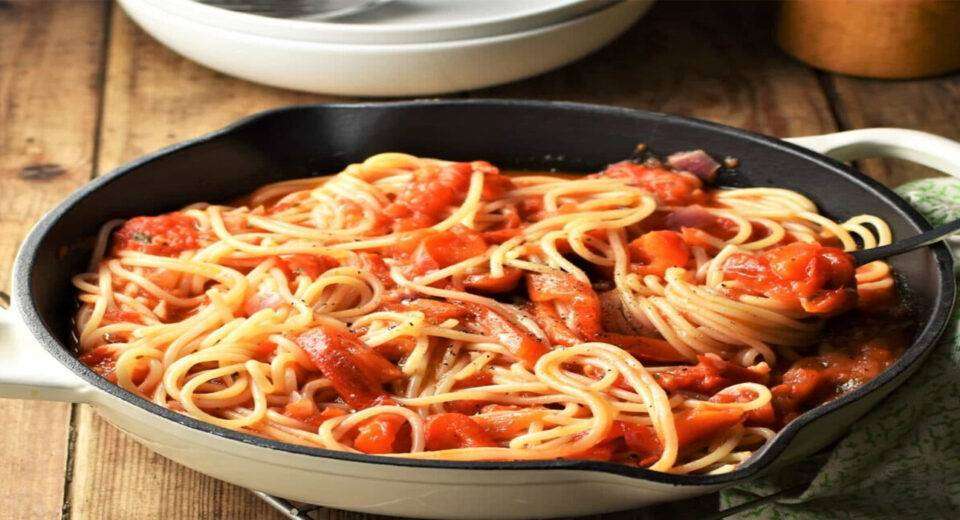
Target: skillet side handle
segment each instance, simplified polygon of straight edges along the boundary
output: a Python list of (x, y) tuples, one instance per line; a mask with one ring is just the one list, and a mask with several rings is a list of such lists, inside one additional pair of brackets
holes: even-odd
[(955, 177), (960, 177), (960, 143), (937, 135), (914, 130), (895, 128), (871, 128), (839, 132), (830, 134), (789, 138), (784, 140), (842, 161), (879, 157), (904, 159), (927, 166)]
[(5, 398), (43, 400), (73, 402), (89, 402), (89, 387), (84, 381), (61, 364), (42, 348), (19, 321), (18, 317), (11, 310), (0, 308), (0, 397)]

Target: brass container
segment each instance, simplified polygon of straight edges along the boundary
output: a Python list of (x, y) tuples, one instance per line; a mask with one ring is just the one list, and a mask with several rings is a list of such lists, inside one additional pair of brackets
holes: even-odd
[(943, 74), (960, 68), (960, 1), (942, 0), (785, 0), (782, 5), (777, 32), (778, 43), (787, 53), (817, 68), (849, 75), (876, 78), (913, 78)]

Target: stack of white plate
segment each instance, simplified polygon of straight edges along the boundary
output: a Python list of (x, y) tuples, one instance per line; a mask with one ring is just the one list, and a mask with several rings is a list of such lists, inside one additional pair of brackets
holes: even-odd
[(118, 0), (126, 13), (152, 36), (175, 51), (213, 69), (256, 82), (303, 91), (352, 96), (411, 96), (436, 94), (473, 89), (509, 82), (548, 71), (589, 54), (624, 32), (648, 9), (653, 0), (390, 0), (361, 13), (327, 21), (275, 18), (222, 9), (190, 0)]

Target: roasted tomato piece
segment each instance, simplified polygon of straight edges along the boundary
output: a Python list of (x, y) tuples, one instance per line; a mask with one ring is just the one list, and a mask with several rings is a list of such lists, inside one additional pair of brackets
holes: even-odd
[(602, 332), (600, 312), (600, 303), (599, 298), (591, 286), (566, 273), (540, 273), (527, 275), (527, 287), (530, 300), (536, 303), (545, 302), (558, 302), (566, 306), (570, 313), (570, 317), (567, 324), (581, 336), (589, 338), (594, 338)]
[(355, 449), (368, 454), (375, 454), (398, 453), (409, 451), (410, 443), (410, 434), (406, 419), (396, 414), (381, 414), (364, 422), (358, 427), (358, 431), (353, 444)]
[(395, 283), (390, 275), (390, 270), (384, 261), (382, 255), (376, 253), (360, 252), (352, 263), (358, 268), (377, 277), (384, 286), (388, 288), (394, 287)]
[(418, 275), (453, 265), (471, 258), (482, 255), (486, 252), (487, 244), (479, 232), (461, 225), (457, 225), (445, 231), (426, 230), (417, 231), (384, 250), (384, 255), (397, 259), (400, 263), (412, 266), (412, 274)]
[(432, 233), (424, 237), (420, 245), (422, 252), (430, 257), (441, 268), (456, 264), (465, 260), (484, 254), (487, 248), (487, 244), (479, 233), (472, 229), (460, 225), (456, 225), (448, 230)]
[(493, 439), (499, 441), (508, 441), (520, 434), (526, 433), (532, 423), (541, 419), (547, 412), (543, 410), (536, 410), (498, 405), (488, 405), (483, 408), (483, 413), (471, 418)]
[(395, 219), (394, 231), (401, 231), (428, 227), (440, 221), (449, 207), (461, 204), (465, 198), (470, 184), (471, 175), (475, 170), (484, 174), (483, 200), (495, 200), (514, 187), (512, 181), (507, 177), (502, 175), (497, 168), (484, 161), (476, 161), (471, 163), (454, 163), (433, 166), (419, 170), (411, 182), (407, 183), (391, 204), (385, 208), (385, 215)]
[(528, 308), (532, 315), (535, 321), (543, 330), (551, 344), (557, 345), (570, 346), (574, 345), (583, 341), (581, 337), (572, 331), (566, 324), (559, 315), (553, 303), (549, 302), (538, 302), (536, 303), (531, 303)]
[(200, 248), (200, 235), (195, 221), (189, 216), (176, 212), (163, 215), (135, 217), (125, 222), (113, 235), (115, 251), (128, 250), (138, 251), (154, 255), (165, 256), (174, 256), (183, 251)]
[(714, 438), (741, 422), (744, 416), (744, 411), (737, 409), (724, 409), (695, 408), (675, 413), (674, 420), (677, 431), (679, 448), (682, 449)]
[(466, 320), (466, 325), (474, 331), (491, 336), (504, 345), (531, 369), (539, 358), (544, 354), (549, 351), (549, 347), (526, 330), (520, 328), (489, 307), (472, 303), (459, 303), (469, 312), (469, 316)]
[(662, 276), (669, 267), (685, 267), (691, 258), (689, 248), (681, 235), (674, 231), (661, 230), (648, 232), (630, 243), (629, 248), (632, 259), (643, 263), (635, 269), (641, 275), (651, 274)]
[(339, 266), (339, 262), (335, 259), (325, 255), (294, 254), (292, 255), (283, 255), (276, 258), (277, 267), (283, 271), (287, 278), (292, 280), (301, 275), (304, 275), (312, 279), (316, 279), (323, 273), (332, 268)]
[(470, 274), (464, 277), (463, 284), (467, 290), (483, 293), (501, 293), (508, 292), (516, 288), (521, 278), (521, 270), (510, 267), (505, 267), (503, 276), (496, 277), (489, 273), (475, 274)]
[(681, 206), (706, 202), (706, 195), (702, 188), (702, 182), (696, 176), (684, 173), (671, 171), (662, 167), (639, 164), (629, 161), (623, 161), (611, 165), (598, 175), (602, 177), (621, 180), (627, 184), (645, 189), (655, 196), (661, 204), (672, 206)]
[(444, 413), (432, 416), (426, 421), (426, 448), (431, 451), (464, 448), (487, 447), (493, 447), (497, 445), (478, 423), (466, 415), (457, 413)]
[(305, 422), (313, 428), (318, 428), (325, 421), (332, 418), (346, 415), (347, 411), (342, 408), (331, 406), (325, 406), (322, 411), (318, 409), (316, 403), (311, 399), (302, 396), (300, 399), (290, 402), (284, 406), (283, 415)]
[(409, 311), (418, 311), (423, 313), (427, 322), (435, 325), (443, 322), (449, 319), (461, 319), (467, 315), (468, 311), (459, 305), (443, 301), (420, 298), (421, 299), (405, 300), (400, 302), (385, 304), (384, 309), (398, 312)]
[(802, 242), (796, 242), (767, 250), (761, 253), (739, 253), (732, 255), (723, 263), (724, 278), (737, 281), (741, 290), (757, 295), (762, 295), (795, 305), (807, 312), (815, 314), (834, 314), (853, 308), (857, 301), (854, 264), (852, 258), (840, 249)]
[(638, 465), (643, 466), (648, 466), (660, 458), (662, 451), (662, 444), (651, 426), (621, 421), (615, 421), (614, 426), (623, 436), (627, 449), (638, 457)]
[(330, 326), (320, 326), (301, 334), (297, 339), (297, 343), (308, 355), (323, 375), (331, 380), (333, 388), (344, 402), (357, 409), (369, 407), (382, 397), (386, 396), (382, 383), (398, 378), (402, 375), (399, 369), (388, 360), (366, 345), (350, 332)]
[(799, 359), (782, 375), (782, 383), (772, 388), (773, 404), (783, 422), (788, 422), (805, 410), (836, 398), (856, 388), (874, 378), (894, 362), (911, 339), (907, 327), (887, 324), (878, 326), (875, 330), (861, 329), (833, 338), (835, 344), (822, 345), (824, 353)]
[(688, 360), (666, 341), (661, 339), (635, 335), (627, 335), (615, 333), (605, 332), (598, 338), (603, 341), (620, 347), (642, 362), (649, 363), (675, 363), (684, 362)]
[(746, 382), (767, 383), (770, 369), (747, 368), (725, 361), (717, 356), (709, 355), (700, 355), (696, 366), (685, 366), (655, 373), (654, 375), (660, 385), (668, 392), (683, 390), (711, 395), (726, 387), (737, 383)]

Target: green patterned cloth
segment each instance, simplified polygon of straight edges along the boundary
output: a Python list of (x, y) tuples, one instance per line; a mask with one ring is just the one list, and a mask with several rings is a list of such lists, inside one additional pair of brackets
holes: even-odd
[[(960, 519), (960, 333), (960, 316), (958, 312), (937, 348), (912, 378), (851, 428), (848, 434), (830, 452), (785, 469), (772, 476), (721, 493), (721, 507), (725, 509), (805, 483), (810, 483), (796, 498), (778, 500), (735, 515), (730, 518), (810, 520), (831, 519)], [(935, 226), (960, 217), (960, 179), (936, 178), (912, 182), (895, 190), (913, 205)]]

